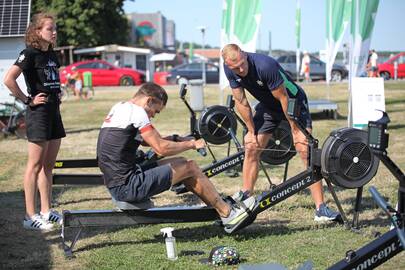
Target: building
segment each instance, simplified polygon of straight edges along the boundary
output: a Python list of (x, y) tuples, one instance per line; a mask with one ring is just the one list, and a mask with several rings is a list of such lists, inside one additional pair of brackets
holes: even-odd
[[(24, 35), (29, 22), (30, 8), (30, 0), (23, 0), (19, 1), (6, 1), (0, 5), (0, 28), (0, 102), (12, 102), (13, 100), (8, 89), (3, 83), (5, 74), (8, 70), (15, 62), (20, 52), (25, 48)], [(21, 74), (17, 80), (20, 87), (23, 91), (26, 91), (26, 87), (24, 78)]]
[[(220, 49), (218, 48), (214, 48), (210, 49), (193, 49), (193, 57), (196, 58), (204, 58), (208, 61), (214, 63), (218, 65), (220, 61), (221, 53)], [(187, 56), (188, 54), (188, 57), (190, 53), (189, 49), (186, 49), (185, 52)]]
[(159, 12), (155, 13), (131, 13), (126, 15), (130, 24), (130, 41), (132, 46), (141, 46), (173, 50), (175, 49), (175, 25), (174, 21), (168, 19)]

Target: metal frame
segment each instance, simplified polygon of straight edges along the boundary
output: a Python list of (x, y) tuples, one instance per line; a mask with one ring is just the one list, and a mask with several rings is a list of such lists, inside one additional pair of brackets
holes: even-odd
[[(89, 210), (63, 211), (63, 220), (61, 236), (62, 240), (62, 244), (64, 251), (66, 257), (73, 257), (73, 249), (79, 238), (84, 228), (89, 227), (120, 226), (133, 226), (141, 224), (181, 223), (188, 222), (195, 222), (214, 221), (220, 219), (215, 209), (208, 207), (160, 207), (141, 210)], [(66, 236), (66, 229), (78, 229), (69, 246), (67, 242), (69, 241)]]

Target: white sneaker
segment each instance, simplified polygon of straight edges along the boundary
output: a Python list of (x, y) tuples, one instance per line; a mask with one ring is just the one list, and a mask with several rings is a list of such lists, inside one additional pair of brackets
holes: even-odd
[[(255, 197), (252, 196), (238, 204), (231, 205), (231, 210), (229, 215), (230, 216), (221, 218), (223, 224), (225, 228), (225, 231), (229, 233), (239, 229), (243, 222), (249, 215), (248, 211), (253, 209), (255, 205)], [(241, 207), (239, 204), (243, 204), (244, 206), (245, 207)]]
[(62, 216), (56, 211), (51, 209), (47, 214), (40, 213), (44, 220), (49, 221), (47, 222), (55, 223), (61, 225), (62, 225), (63, 221)]
[(54, 225), (46, 220), (43, 219), (41, 215), (37, 214), (36, 214), (30, 218), (26, 217), (24, 219), (23, 224), (24, 228), (34, 230), (48, 231), (53, 229), (54, 227)]

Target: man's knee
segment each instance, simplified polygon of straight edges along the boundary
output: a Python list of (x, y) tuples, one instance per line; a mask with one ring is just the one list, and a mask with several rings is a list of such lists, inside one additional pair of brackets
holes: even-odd
[(258, 159), (261, 153), (261, 148), (254, 144), (248, 144), (246, 145), (245, 146), (245, 159), (254, 160)]
[(192, 176), (198, 176), (201, 172), (201, 170), (198, 165), (194, 160), (187, 160), (187, 168), (192, 174)]

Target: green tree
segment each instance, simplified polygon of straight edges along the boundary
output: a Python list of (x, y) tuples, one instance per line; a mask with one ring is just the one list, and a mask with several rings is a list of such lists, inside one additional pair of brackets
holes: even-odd
[(32, 14), (42, 11), (51, 12), (57, 16), (58, 38), (58, 46), (72, 45), (76, 47), (85, 47), (109, 44), (114, 44), (127, 45), (129, 37), (129, 26), (128, 21), (123, 10), (123, 6), (124, 0), (99, 0), (95, 1), (81, 0), (34, 0), (32, 3)]

